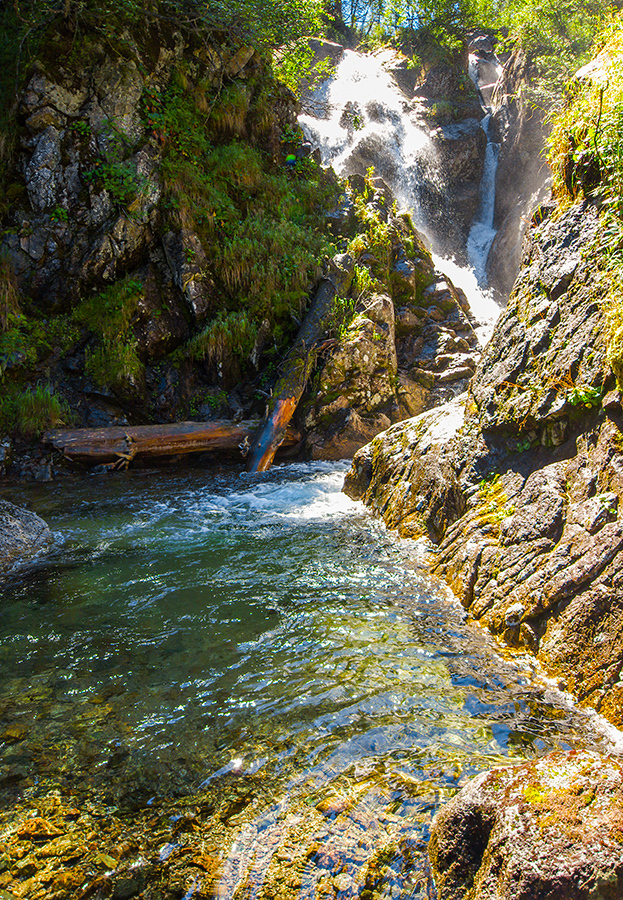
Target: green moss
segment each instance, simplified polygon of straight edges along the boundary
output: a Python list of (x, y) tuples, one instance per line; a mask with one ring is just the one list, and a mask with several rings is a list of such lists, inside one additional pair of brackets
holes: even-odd
[(515, 507), (508, 502), (508, 497), (499, 473), (492, 477), (481, 481), (476, 499), (476, 517), (480, 526), (492, 526), (499, 528), (504, 520), (515, 513)]

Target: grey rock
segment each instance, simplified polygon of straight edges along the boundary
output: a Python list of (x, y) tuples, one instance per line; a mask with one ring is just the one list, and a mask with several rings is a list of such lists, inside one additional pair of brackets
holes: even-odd
[(57, 174), (61, 161), (60, 132), (51, 124), (42, 132), (35, 145), (34, 151), (25, 171), (26, 184), (29, 198), (33, 208), (40, 211), (56, 203)]
[[(623, 724), (623, 684), (617, 678), (623, 664), (623, 528), (617, 516), (623, 489), (617, 405), (608, 413), (569, 402), (581, 386), (602, 385), (611, 377), (605, 353), (604, 305), (599, 302), (602, 286), (593, 254), (596, 214), (591, 205), (581, 204), (533, 228), (515, 291), (473, 376), (467, 396), (460, 401), (463, 418), (457, 416), (457, 401), (394, 426), (356, 454), (344, 489), (382, 515), (387, 524), (410, 536), (427, 535), (440, 544), (431, 568), (446, 580), (467, 610), (506, 642), (531, 649), (551, 674), (585, 704), (593, 706), (617, 725)], [(427, 341), (418, 337), (418, 362), (411, 374), (432, 372), (437, 380), (440, 366), (451, 365), (444, 352), (452, 340), (446, 329)], [(548, 286), (560, 284), (553, 275), (559, 248), (566, 287), (554, 303), (542, 286), (541, 275), (546, 272)]]
[(0, 573), (5, 572), (12, 565), (19, 561), (25, 560), (48, 548), (52, 541), (52, 536), (48, 526), (42, 519), (33, 512), (20, 508), (9, 502), (0, 500)]

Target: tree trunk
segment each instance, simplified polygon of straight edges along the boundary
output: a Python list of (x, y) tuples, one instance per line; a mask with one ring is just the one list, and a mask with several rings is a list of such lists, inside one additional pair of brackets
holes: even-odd
[(333, 259), (330, 274), (323, 279), (315, 297), (283, 366), (283, 372), (274, 389), (266, 421), (256, 435), (247, 459), (247, 470), (252, 472), (265, 471), (271, 466), (277, 449), (280, 445), (305, 388), (308, 379), (315, 366), (318, 345), (324, 337), (333, 317), (335, 295), (346, 293), (351, 284), (354, 264), (351, 257), (345, 254)]
[[(129, 426), (125, 427), (118, 426), (98, 429), (58, 429), (48, 432), (44, 437), (44, 441), (63, 453), (69, 459), (87, 464), (110, 463), (126, 465), (136, 458), (153, 459), (199, 452), (213, 451), (228, 452), (243, 456), (250, 440), (259, 426), (259, 421), (242, 421), (237, 423), (222, 420), (209, 422), (188, 422), (160, 425)], [(292, 446), (300, 440), (300, 435), (291, 428), (283, 436), (283, 443)]]

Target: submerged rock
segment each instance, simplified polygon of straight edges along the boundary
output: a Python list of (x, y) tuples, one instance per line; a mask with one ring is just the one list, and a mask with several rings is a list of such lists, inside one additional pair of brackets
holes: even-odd
[(544, 898), (559, 898), (567, 900), (614, 900), (623, 894), (623, 858), (621, 854), (623, 835), (623, 767), (620, 759), (584, 752), (555, 753), (537, 761), (482, 773), (442, 808), (433, 822), (429, 854), (440, 900), (514, 900)]
[(52, 536), (49, 528), (45, 522), (33, 512), (20, 508), (6, 501), (0, 500), (0, 574), (17, 561), (31, 557), (49, 546), (52, 540)]

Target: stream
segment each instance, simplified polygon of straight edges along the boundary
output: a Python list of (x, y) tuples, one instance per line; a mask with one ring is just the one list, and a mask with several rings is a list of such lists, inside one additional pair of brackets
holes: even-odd
[[(348, 463), (313, 463), (279, 466), (260, 476), (226, 470), (121, 474), (11, 487), (6, 498), (32, 507), (48, 521), (58, 540), (54, 551), (4, 586), (0, 624), (0, 843), (11, 832), (13, 812), (57, 790), (125, 821), (161, 809), (163, 825), (146, 834), (142, 857), (163, 865), (199, 838), (217, 861), (209, 886), (205, 863), (170, 896), (237, 898), (423, 898), (432, 896), (425, 849), (431, 820), (438, 807), (479, 771), (569, 747), (610, 749), (613, 736), (597, 716), (580, 710), (541, 677), (527, 657), (502, 651), (485, 631), (465, 621), (463, 611), (446, 588), (425, 575), (426, 546), (398, 538), (340, 490)], [(193, 829), (178, 828), (188, 804), (196, 811)]]

